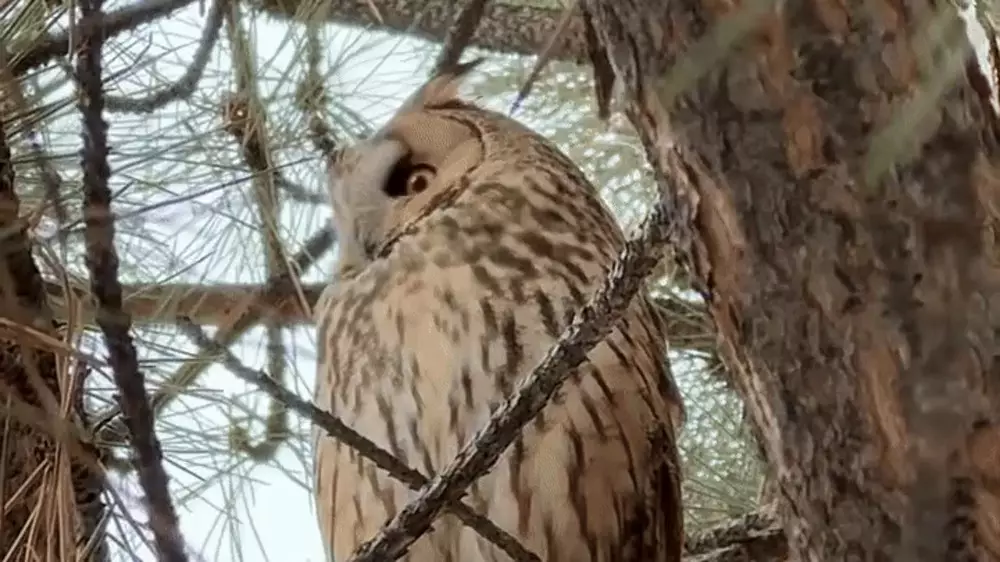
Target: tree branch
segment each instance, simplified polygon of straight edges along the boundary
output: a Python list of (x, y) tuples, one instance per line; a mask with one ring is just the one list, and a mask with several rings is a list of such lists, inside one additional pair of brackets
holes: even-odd
[(459, 64), (463, 53), (470, 42), (483, 18), (485, 11), (491, 4), (490, 0), (468, 0), (464, 4), (454, 23), (443, 40), (443, 44), (437, 58), (431, 76), (438, 75), (447, 72)]
[(191, 63), (179, 79), (140, 97), (134, 98), (127, 96), (106, 96), (106, 104), (109, 111), (136, 114), (150, 114), (174, 101), (188, 99), (194, 92), (203, 75), (220, 34), (223, 14), (229, 5), (227, 0), (214, 0), (208, 14), (200, 41)]
[[(235, 299), (228, 302), (232, 305), (217, 316), (215, 339), (223, 345), (230, 345), (263, 319), (268, 319), (268, 308), (259, 306), (264, 295), (283, 295), (284, 300), (277, 300), (278, 307), (296, 306), (307, 315), (304, 309), (312, 307), (301, 298), (297, 274), (268, 279), (266, 285), (255, 287), (259, 293), (253, 291), (234, 295)], [(155, 412), (160, 412), (181, 392), (195, 382), (211, 363), (204, 357), (198, 356), (180, 368), (155, 392), (151, 402)], [(324, 228), (312, 235), (292, 259), (291, 271), (302, 272), (307, 270), (333, 246), (335, 238), (331, 228)], [(109, 443), (118, 443), (123, 432), (116, 422), (104, 427), (98, 436), (99, 440)], [(115, 410), (101, 414), (102, 420), (118, 414)], [(176, 315), (169, 323), (177, 323)]]
[(787, 541), (780, 525), (771, 517), (755, 512), (699, 533), (693, 534), (686, 539), (684, 562), (784, 562), (787, 556)]
[[(226, 14), (225, 20), (228, 38), (233, 48), (233, 68), (238, 92), (228, 100), (224, 110), (225, 128), (240, 147), (244, 162), (255, 172), (251, 182), (264, 256), (265, 275), (269, 278), (292, 276), (286, 261), (285, 246), (280, 236), (278, 224), (282, 201), (279, 195), (277, 177), (268, 140), (267, 114), (261, 102), (251, 68), (258, 67), (252, 48), (242, 28), (238, 4)], [(272, 399), (269, 403), (264, 437), (258, 444), (251, 443), (248, 429), (234, 422), (230, 423), (230, 446), (238, 452), (246, 454), (259, 461), (271, 459), (288, 435), (288, 422), (287, 407), (280, 401)], [(269, 374), (279, 383), (283, 383), (287, 373), (281, 325), (268, 317), (265, 321)]]
[[(411, 0), (393, 3), (390, 9), (379, 10), (378, 16), (371, 10), (369, 0), (331, 0), (321, 12), (316, 9), (317, 4), (298, 0), (252, 0), (251, 6), (279, 18), (305, 22), (314, 17), (325, 17), (329, 22), (354, 27), (362, 27), (403, 34), (437, 43), (443, 44), (455, 18), (459, 3), (452, 0)], [(490, 2), (469, 46), (503, 53), (534, 55), (540, 52), (557, 32), (563, 9)], [(567, 29), (553, 46), (549, 56), (554, 59), (569, 60), (582, 63), (587, 60), (583, 21), (578, 15), (570, 21)]]
[[(83, 148), (81, 153), (83, 173), (86, 261), (90, 274), (92, 288), (99, 306), (98, 323), (103, 333), (131, 444), (136, 456), (139, 481), (144, 493), (152, 532), (159, 560), (166, 562), (187, 562), (187, 556), (168, 486), (169, 479), (164, 468), (162, 448), (156, 435), (154, 415), (147, 396), (144, 373), (139, 369), (137, 353), (130, 334), (131, 322), (122, 309), (122, 294), (118, 274), (119, 261), (114, 246), (115, 226), (110, 207), (112, 195), (108, 183), (109, 176), (107, 135), (108, 125), (103, 116), (102, 50), (104, 38), (101, 30), (91, 27), (84, 30), (81, 37), (77, 68), (79, 110), (83, 124)], [(101, 19), (103, 0), (83, 0), (80, 5), (82, 18)]]
[[(452, 24), (455, 6), (450, 0), (413, 0), (395, 5), (392, 10), (380, 10), (381, 19), (373, 13), (367, 0), (335, 0), (318, 13), (314, 4), (293, 0), (251, 0), (250, 6), (280, 19), (304, 22), (320, 14), (329, 22), (352, 27), (362, 27), (402, 34), (437, 43), (443, 43)], [(473, 36), (470, 46), (500, 53), (537, 55), (557, 33), (562, 9), (494, 3), (485, 10), (483, 20)], [(191, 4), (194, 0), (147, 0), (104, 15), (99, 22), (106, 38), (117, 36), (168, 15)], [(17, 77), (70, 52), (70, 31), (50, 33), (16, 52), (11, 63), (11, 70)], [(552, 59), (585, 63), (588, 57), (583, 19), (576, 14), (547, 54)], [(94, 25), (84, 20), (77, 24), (81, 26)]]
[[(58, 537), (64, 536), (64, 518), (42, 513), (31, 540), (20, 534), (39, 513), (35, 511), (38, 497), (46, 487), (61, 486), (50, 477), (35, 478), (40, 467), (54, 461), (53, 438), (58, 434), (45, 425), (46, 418), (62, 420), (65, 414), (58, 406), (68, 398), (74, 412), (83, 415), (82, 397), (78, 391), (82, 387), (65, 383), (52, 350), (20, 336), (16, 334), (0, 334), (0, 369), (3, 391), (0, 426), (0, 505), (4, 505), (0, 528), (0, 553), (18, 560), (44, 557)], [(0, 124), (0, 308), (6, 320), (51, 336), (55, 335), (53, 316), (46, 302), (43, 280), (33, 257), (25, 223), (19, 216), (20, 201), (15, 190), (15, 174), (5, 128)], [(78, 541), (90, 543), (91, 561), (100, 562), (107, 559), (107, 542), (97, 529), (107, 513), (102, 499), (105, 483), (102, 473), (84, 460), (88, 456), (71, 454), (69, 458), (73, 498), (78, 518), (75, 533)], [(90, 453), (89, 446), (75, 438), (65, 441), (70, 450), (83, 449)], [(18, 411), (32, 412), (26, 416), (18, 415)]]
[[(180, 318), (186, 318), (200, 326), (218, 326), (230, 321), (233, 311), (242, 306), (253, 296), (257, 297), (249, 307), (255, 318), (268, 317), (284, 327), (311, 324), (314, 320), (298, 299), (299, 289), (310, 309), (328, 284), (312, 283), (298, 286), (280, 285), (270, 288), (264, 285), (248, 284), (200, 284), (168, 283), (123, 285), (123, 301), (125, 310), (136, 324), (176, 324)], [(672, 348), (708, 353), (714, 352), (715, 337), (707, 311), (701, 303), (689, 302), (670, 296), (661, 296), (652, 299), (666, 322)], [(68, 289), (53, 281), (46, 281), (45, 287), (56, 318), (64, 320), (68, 318), (70, 307), (67, 297), (72, 301), (83, 301), (82, 316), (77, 320), (95, 327), (95, 310), (92, 297), (85, 287), (71, 285)]]
[[(420, 490), (428, 481), (423, 475), (408, 466), (394, 456), (348, 426), (340, 419), (298, 396), (266, 373), (246, 367), (224, 346), (207, 336), (199, 326), (187, 320), (181, 320), (179, 329), (200, 348), (214, 355), (236, 376), (260, 389), (275, 401), (281, 403), (326, 432), (329, 436), (350, 446), (362, 456), (413, 490)], [(455, 500), (446, 507), (465, 524), (501, 548), (517, 562), (538, 562), (538, 558), (527, 550), (513, 537), (498, 527), (490, 520), (474, 512), (460, 500)]]
[[(105, 39), (130, 31), (170, 14), (191, 4), (195, 0), (147, 0), (100, 16), (80, 19), (75, 25), (74, 33), (87, 33), (88, 28), (99, 27)], [(71, 51), (70, 39), (72, 33), (68, 30), (50, 33), (23, 49), (15, 52), (10, 63), (11, 70), (15, 76), (21, 77), (30, 70), (46, 64), (59, 56), (67, 55)], [(94, 29), (91, 33), (99, 31)]]
[[(250, 298), (257, 297), (247, 307), (256, 318), (269, 317), (286, 326), (312, 323), (309, 313), (298, 303), (296, 287), (288, 285), (269, 288), (265, 285), (245, 284), (194, 284), (174, 283), (169, 284), (151, 284), (123, 285), (123, 298), (125, 310), (136, 324), (175, 324), (178, 318), (185, 317), (202, 326), (217, 326), (230, 321), (234, 310), (244, 305)], [(91, 296), (85, 287), (71, 286), (67, 289), (55, 282), (49, 281), (45, 284), (56, 318), (68, 319), (70, 303), (66, 299), (83, 301), (84, 306), (81, 321), (91, 326), (95, 326), (95, 310)], [(306, 300), (310, 305), (314, 303), (325, 286), (324, 284), (301, 285)]]

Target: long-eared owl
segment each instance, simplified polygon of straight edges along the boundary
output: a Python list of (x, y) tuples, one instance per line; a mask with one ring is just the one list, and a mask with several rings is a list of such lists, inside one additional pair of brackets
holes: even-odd
[[(429, 477), (447, 464), (537, 363), (606, 276), (624, 244), (624, 235), (596, 190), (576, 165), (546, 139), (513, 119), (458, 98), (457, 87), (478, 61), (432, 76), (373, 136), (336, 152), (329, 161), (330, 198), (339, 247), (337, 273), (315, 307), (319, 354), (316, 403)], [(669, 367), (664, 327), (646, 295), (638, 296), (618, 325), (486, 476), (469, 489), (466, 501), (547, 562), (660, 562), (680, 560), (683, 534), (676, 435), (684, 414)], [(316, 510), (330, 557), (342, 562), (415, 495), (348, 447), (316, 431)], [(400, 559), (415, 562), (501, 562), (508, 556), (447, 513)]]

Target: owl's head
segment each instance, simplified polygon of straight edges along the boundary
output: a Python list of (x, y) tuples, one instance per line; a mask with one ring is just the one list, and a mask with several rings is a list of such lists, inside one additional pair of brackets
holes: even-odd
[(502, 115), (482, 109), (458, 98), (458, 89), (462, 82), (484, 59), (476, 59), (435, 75), (408, 98), (383, 127), (367, 139), (334, 152), (328, 163), (330, 198), (341, 247), (341, 259), (364, 263), (380, 256), (405, 229), (454, 197), (462, 188), (464, 176), (483, 163), (487, 153), (483, 138), (483, 126), (491, 123), (502, 128), (517, 123)]

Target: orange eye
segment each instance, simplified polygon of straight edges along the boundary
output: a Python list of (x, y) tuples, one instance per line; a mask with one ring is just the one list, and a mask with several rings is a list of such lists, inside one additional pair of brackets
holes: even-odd
[(412, 165), (404, 161), (393, 170), (384, 189), (385, 193), (393, 198), (413, 196), (423, 191), (428, 187), (436, 172), (435, 168), (426, 164), (420, 164)]
[(432, 177), (432, 171), (429, 169), (415, 169), (411, 175), (407, 178), (406, 189), (406, 195), (413, 195), (421, 193), (427, 188)]

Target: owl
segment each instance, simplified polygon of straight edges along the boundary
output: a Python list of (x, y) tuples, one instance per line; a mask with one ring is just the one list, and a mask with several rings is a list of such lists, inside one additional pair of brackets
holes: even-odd
[[(606, 276), (625, 243), (622, 231), (586, 176), (554, 145), (516, 120), (459, 98), (458, 88), (481, 59), (432, 76), (373, 136), (336, 152), (328, 161), (330, 199), (340, 252), (335, 275), (315, 306), (319, 348), (315, 401), (428, 477), (446, 466), (549, 349)], [(646, 295), (638, 296), (609, 338), (595, 348), (558, 394), (524, 430), (492, 470), (467, 491), (466, 502), (547, 562), (659, 562), (680, 560), (683, 533), (676, 434), (684, 418), (681, 399), (669, 369), (665, 329)], [(343, 444), (315, 430), (315, 508), (330, 558), (343, 562), (416, 495)], [(446, 512), (400, 559), (412, 562), (505, 562), (511, 558)]]

